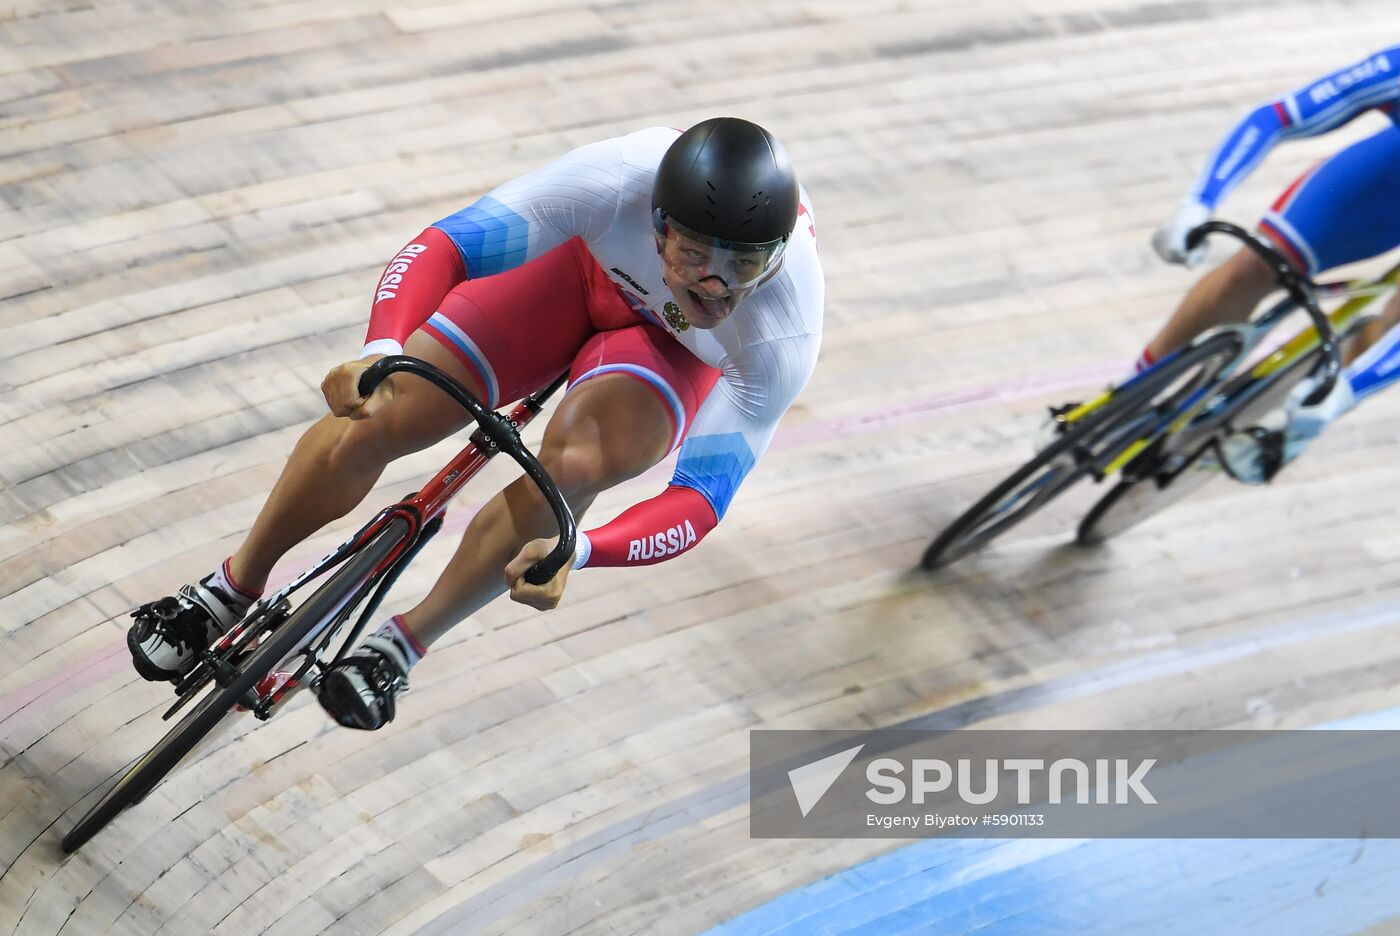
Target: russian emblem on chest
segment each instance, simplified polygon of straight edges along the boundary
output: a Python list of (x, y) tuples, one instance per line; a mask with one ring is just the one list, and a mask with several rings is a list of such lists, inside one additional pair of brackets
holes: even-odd
[(664, 304), (663, 311), (664, 317), (669, 326), (678, 331), (682, 332), (688, 330), (691, 325), (677, 304), (673, 301), (668, 301)]

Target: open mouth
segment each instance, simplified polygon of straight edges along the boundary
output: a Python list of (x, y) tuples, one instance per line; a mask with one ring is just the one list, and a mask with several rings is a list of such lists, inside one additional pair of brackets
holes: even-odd
[(732, 296), (714, 297), (703, 296), (692, 289), (687, 289), (688, 294), (697, 310), (709, 317), (718, 319), (728, 315), (732, 308)]

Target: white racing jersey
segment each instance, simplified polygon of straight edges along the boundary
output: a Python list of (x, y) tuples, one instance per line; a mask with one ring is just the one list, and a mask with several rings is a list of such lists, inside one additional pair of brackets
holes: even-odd
[[(711, 330), (692, 327), (680, 312), (663, 277), (652, 224), (652, 187), (659, 161), (680, 132), (670, 128), (652, 128), (582, 147), (541, 168), (503, 184), (467, 208), (432, 225), (452, 239), (462, 256), (469, 279), (510, 270), (578, 236), (634, 309), (660, 327), (702, 361), (720, 370), (722, 375), (699, 410), (682, 443), (672, 485), (698, 491), (713, 510), (715, 523), (724, 515), (738, 487), (772, 439), (780, 419), (807, 382), (817, 361), (822, 327), (824, 280), (817, 252), (814, 219), (807, 193), (802, 191), (798, 223), (776, 274), (756, 289), (733, 313)], [(657, 561), (686, 550), (698, 538), (684, 527), (685, 517), (668, 518), (654, 511), (642, 514), (666, 526), (637, 531), (627, 563)], [(578, 565), (588, 564), (589, 540), (582, 536)]]

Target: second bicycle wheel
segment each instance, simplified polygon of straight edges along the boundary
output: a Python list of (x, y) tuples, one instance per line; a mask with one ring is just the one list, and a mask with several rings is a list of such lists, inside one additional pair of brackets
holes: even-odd
[(1104, 405), (1086, 416), (985, 495), (944, 530), (927, 548), (921, 565), (928, 570), (941, 567), (975, 551), (1020, 522), (1102, 464), (1124, 450), (1160, 421), (1162, 412), (1170, 412), (1187, 396), (1197, 392), (1241, 352), (1242, 341), (1237, 333), (1226, 331), (1209, 337), (1165, 361), (1133, 383), (1118, 389)]
[(336, 610), (354, 588), (372, 574), (379, 563), (392, 551), (408, 530), (405, 520), (394, 520), (360, 552), (352, 557), (276, 630), (257, 647), (241, 665), (238, 676), (225, 686), (214, 686), (165, 736), (103, 795), (61, 840), (64, 853), (74, 852), (126, 808), (142, 799), (210, 732), (226, 718), (260, 680), (293, 653), (313, 627)]
[(1179, 432), (1167, 438), (1163, 451), (1157, 454), (1154, 465), (1139, 479), (1122, 480), (1095, 503), (1080, 522), (1075, 539), (1083, 546), (1098, 545), (1140, 523), (1196, 491), (1212, 479), (1224, 475), (1212, 446), (1233, 426), (1246, 426), (1257, 422), (1265, 413), (1282, 405), (1292, 388), (1316, 367), (1321, 351), (1313, 350), (1282, 369), (1261, 378), (1248, 373), (1237, 375), (1219, 390), (1224, 403), (1207, 412)]
[(1079, 525), (1075, 537), (1080, 545), (1098, 545), (1136, 525), (1189, 495), (1223, 473), (1209, 450), (1211, 446), (1207, 444), (1185, 459), (1179, 459), (1180, 463), (1169, 472), (1163, 472), (1137, 480), (1121, 480), (1093, 505)]

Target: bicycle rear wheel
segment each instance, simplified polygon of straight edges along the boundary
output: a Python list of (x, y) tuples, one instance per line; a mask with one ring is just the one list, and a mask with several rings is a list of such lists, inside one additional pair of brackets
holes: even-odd
[(1243, 340), (1234, 332), (1220, 332), (1192, 346), (1143, 375), (1137, 382), (1119, 389), (1100, 409), (1083, 417), (1064, 434), (1015, 471), (948, 526), (928, 547), (921, 562), (925, 569), (939, 568), (979, 549), (1026, 518), (1138, 440), (1185, 399), (1213, 379), (1221, 368), (1239, 356)]
[(1217, 464), (1212, 465), (1211, 445), (1233, 428), (1253, 424), (1267, 412), (1281, 406), (1292, 389), (1316, 367), (1320, 352), (1315, 350), (1288, 364), (1285, 368), (1260, 379), (1246, 373), (1233, 378), (1220, 391), (1226, 403), (1203, 414), (1179, 432), (1167, 438), (1155, 464), (1142, 471), (1142, 478), (1121, 481), (1096, 502), (1081, 521), (1076, 534), (1077, 543), (1087, 546), (1098, 545), (1140, 523), (1203, 487), (1210, 480), (1226, 473)]
[(1207, 443), (1167, 473), (1152, 474), (1137, 480), (1122, 480), (1101, 497), (1086, 514), (1077, 529), (1076, 540), (1082, 546), (1098, 545), (1134, 526), (1193, 493), (1224, 472), (1215, 464), (1203, 463), (1211, 446)]
[(259, 645), (240, 667), (238, 676), (226, 686), (215, 686), (75, 824), (60, 842), (65, 853), (74, 852), (130, 805), (140, 801), (224, 719), (232, 715), (236, 706), (254, 686), (299, 649), (312, 629), (336, 611), (353, 591), (372, 574), (408, 531), (406, 520), (395, 519), (360, 552), (351, 558)]

